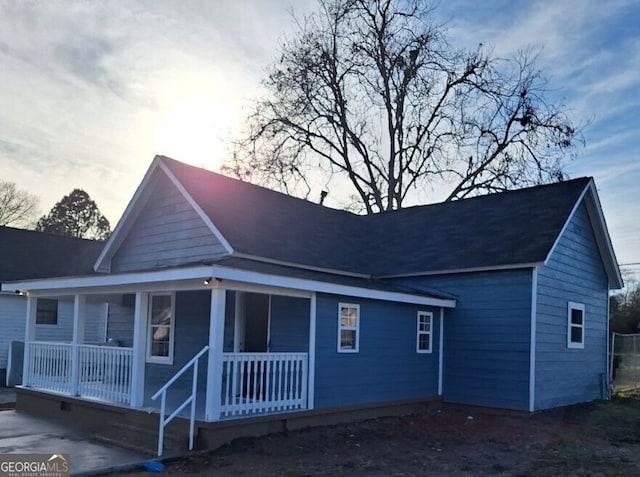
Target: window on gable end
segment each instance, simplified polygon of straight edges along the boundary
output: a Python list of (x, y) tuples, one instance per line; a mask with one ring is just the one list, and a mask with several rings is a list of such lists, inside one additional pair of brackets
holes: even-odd
[(359, 305), (340, 303), (339, 305), (338, 328), (338, 352), (358, 352), (359, 348)]
[(567, 344), (568, 348), (584, 348), (585, 336), (585, 308), (584, 304), (572, 302), (568, 302), (567, 330)]
[(423, 311), (419, 311), (417, 317), (417, 336), (416, 351), (419, 353), (432, 353), (433, 320), (433, 313)]

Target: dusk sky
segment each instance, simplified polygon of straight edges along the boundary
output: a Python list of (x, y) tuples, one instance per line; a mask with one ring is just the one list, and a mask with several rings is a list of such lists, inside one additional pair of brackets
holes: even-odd
[[(216, 171), (229, 152), (225, 142), (241, 126), (248, 102), (260, 93), (260, 82), (269, 63), (277, 56), (278, 41), (293, 31), (292, 10), (298, 17), (316, 7), (314, 0), (253, 0), (43, 1), (0, 0), (0, 177), (40, 197), (41, 215), (75, 187), (87, 190), (114, 227), (155, 154), (162, 154)], [(549, 78), (550, 100), (563, 101), (574, 122), (588, 124), (583, 131), (587, 146), (578, 148), (578, 157), (565, 165), (570, 177), (594, 176), (618, 259), (624, 270), (640, 273), (640, 2), (636, 0), (446, 0), (435, 10), (439, 20), (447, 22), (449, 39), (456, 46), (473, 48), (479, 43), (492, 46), (496, 56), (505, 57), (528, 45), (541, 48), (538, 64)]]

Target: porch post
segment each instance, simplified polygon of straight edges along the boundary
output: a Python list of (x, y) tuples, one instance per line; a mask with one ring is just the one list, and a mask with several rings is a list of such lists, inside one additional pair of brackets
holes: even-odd
[(316, 293), (312, 294), (310, 301), (309, 339), (308, 359), (307, 402), (307, 409), (311, 410), (314, 409), (315, 374), (315, 360), (316, 338)]
[(146, 350), (146, 326), (148, 310), (148, 298), (149, 294), (146, 292), (137, 292), (136, 295), (134, 317), (133, 344), (133, 351), (131, 377), (131, 385), (130, 406), (136, 408), (142, 407), (144, 403), (144, 390), (145, 372)]
[(224, 326), (226, 302), (226, 289), (213, 288), (211, 294), (210, 324), (209, 333), (209, 346), (207, 376), (205, 412), (205, 419), (208, 421), (215, 421), (220, 420), (221, 394), (223, 362)]
[(85, 319), (86, 297), (85, 295), (76, 294), (74, 298), (73, 334), (72, 343), (71, 366), (71, 395), (75, 397), (79, 393), (78, 389), (80, 376), (80, 368), (79, 364), (80, 356), (78, 345), (84, 343), (85, 327)]
[(443, 364), (444, 342), (444, 308), (442, 307), (440, 308), (439, 331), (439, 346), (438, 351), (439, 355), (438, 362), (438, 396), (442, 396), (443, 392)]
[(35, 341), (36, 329), (37, 298), (30, 296), (27, 297), (26, 320), (24, 353), (22, 385), (27, 386), (31, 385), (30, 360), (31, 351), (30, 348), (30, 343)]

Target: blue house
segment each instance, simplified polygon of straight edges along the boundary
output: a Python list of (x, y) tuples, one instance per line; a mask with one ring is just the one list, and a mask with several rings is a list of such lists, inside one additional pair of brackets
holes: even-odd
[[(183, 415), (195, 400), (191, 416), (200, 429), (215, 423), (222, 426), (277, 422), (292, 426), (386, 413), (422, 405), (432, 399), (528, 411), (608, 397), (608, 293), (623, 284), (592, 178), (587, 178), (480, 197), (365, 216), (328, 208), (168, 159), (157, 155), (93, 268), (78, 276), (22, 281), (4, 286), (24, 291), (28, 297), (24, 379), (17, 408), (56, 411), (83, 406), (159, 412), (163, 415)], [(35, 335), (35, 299), (55, 297), (73, 302), (74, 332), (70, 342), (40, 342)], [(120, 344), (117, 348), (85, 344), (87, 303), (108, 303), (107, 337)]]

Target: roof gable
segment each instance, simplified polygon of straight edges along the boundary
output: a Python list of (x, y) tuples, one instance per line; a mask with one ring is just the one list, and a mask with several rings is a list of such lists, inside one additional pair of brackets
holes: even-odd
[(154, 195), (156, 189), (162, 181), (167, 180), (174, 186), (183, 197), (185, 201), (192, 209), (226, 252), (229, 255), (233, 250), (226, 239), (221, 235), (219, 231), (186, 190), (180, 181), (176, 179), (163, 162), (163, 156), (156, 156), (137, 189), (110, 237), (94, 264), (94, 271), (110, 272), (112, 260), (131, 232), (135, 225), (138, 218)]

